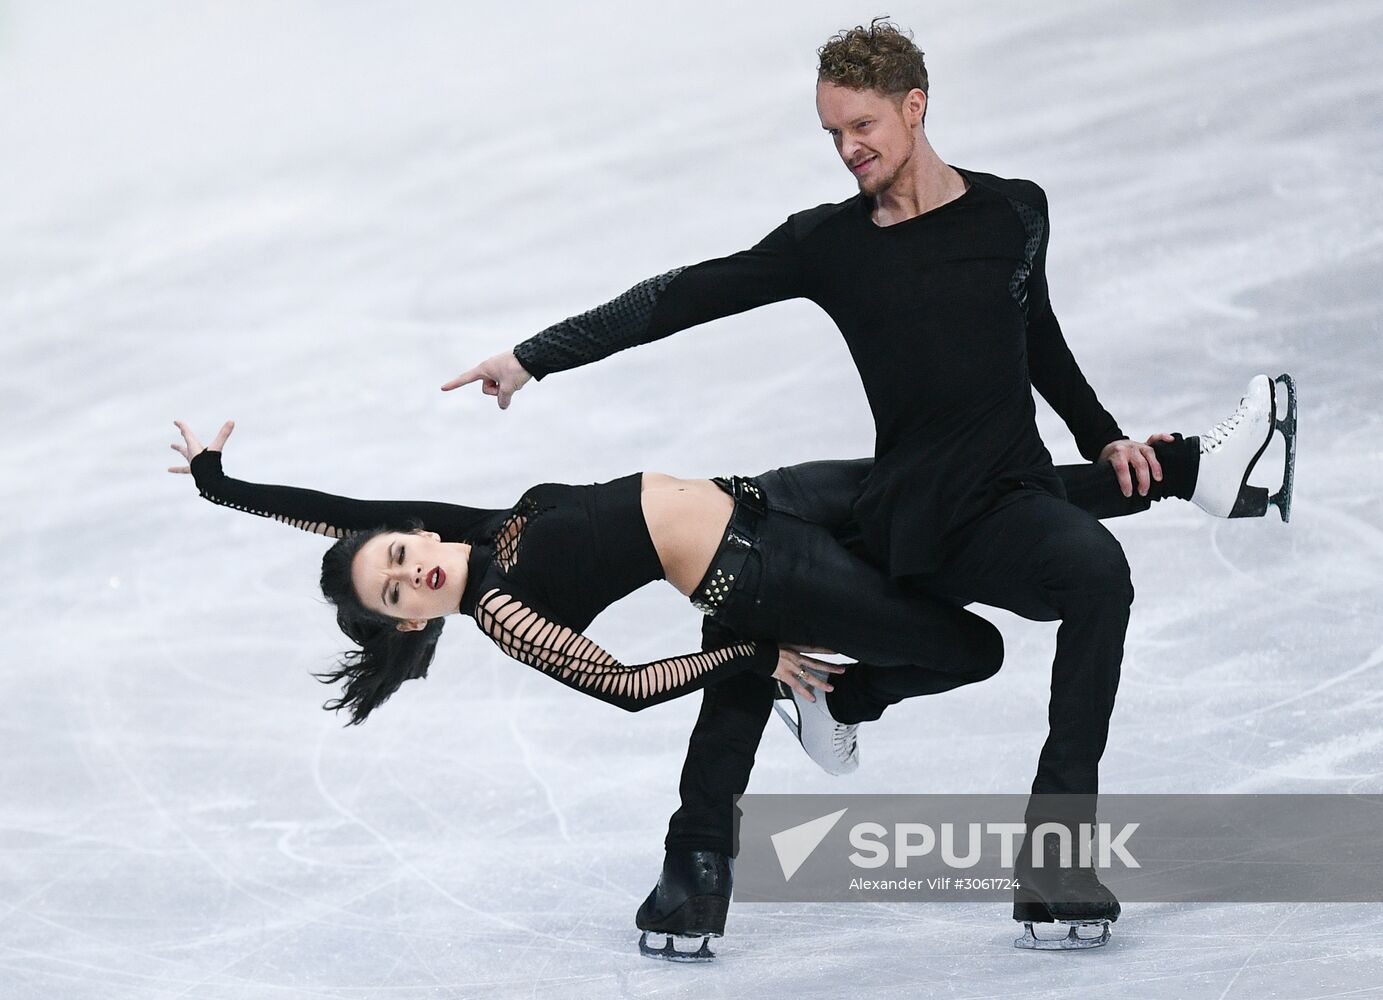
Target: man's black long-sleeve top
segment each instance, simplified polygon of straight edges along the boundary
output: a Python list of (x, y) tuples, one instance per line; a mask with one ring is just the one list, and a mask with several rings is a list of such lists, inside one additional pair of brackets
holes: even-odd
[(1032, 387), (1037, 388), (1071, 429), (1083, 456), (1093, 461), (1105, 444), (1124, 436), (1079, 369), (1062, 335), (1049, 300), (1045, 270), (1048, 230), (1047, 198), (1035, 183), (961, 170), (969, 185), (964, 195), (929, 212), (884, 228), (873, 223), (871, 199), (862, 195), (795, 214), (751, 249), (649, 278), (609, 303), (555, 325), (514, 347), (519, 362), (537, 379), (701, 323), (769, 303), (803, 296), (820, 305), (840, 328), (860, 373), (876, 426), (875, 465), (854, 508), (865, 542), (873, 557), (895, 577), (935, 570), (945, 556), (947, 536), (989, 509), (1004, 493), (1023, 483), (1065, 495), (1036, 426)]

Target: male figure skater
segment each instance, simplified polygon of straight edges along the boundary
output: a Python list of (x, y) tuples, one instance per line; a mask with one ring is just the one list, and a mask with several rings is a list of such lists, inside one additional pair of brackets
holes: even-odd
[[(478, 381), (503, 409), (524, 384), (710, 320), (787, 298), (806, 297), (820, 305), (841, 329), (863, 382), (876, 427), (875, 455), (852, 509), (863, 552), (902, 586), (957, 603), (987, 603), (1035, 620), (1060, 620), (1052, 677), (1048, 737), (1040, 755), (1025, 822), (1059, 824), (1077, 841), (1082, 823), (1094, 825), (1099, 764), (1113, 707), (1133, 591), (1121, 546), (1093, 515), (1069, 503), (1035, 423), (1034, 386), (1065, 421), (1085, 459), (1112, 467), (1125, 497), (1159, 498), (1167, 454), (1191, 469), (1187, 499), (1203, 487), (1230, 501), (1198, 499), (1211, 513), (1264, 513), (1268, 497), (1241, 499), (1243, 483), (1278, 419), (1272, 380), (1253, 387), (1235, 419), (1208, 436), (1238, 457), (1209, 476), (1205, 438), (1146, 444), (1128, 440), (1086, 380), (1066, 343), (1049, 300), (1045, 267), (1049, 235), (1047, 198), (1036, 184), (949, 166), (933, 151), (924, 131), (928, 83), (922, 52), (895, 26), (879, 21), (838, 34), (820, 49), (816, 103), (821, 124), (858, 185), (857, 195), (794, 214), (751, 249), (649, 278), (610, 302), (562, 322), (461, 374), (443, 390)], [(672, 819), (663, 879), (638, 916), (644, 930), (675, 931), (671, 915), (688, 897), (728, 893), (730, 795), (743, 791), (766, 710), (714, 711), (729, 692), (708, 692), (682, 777), (683, 807)], [(1014, 919), (1101, 924), (1104, 941), (1120, 906), (1091, 868), (1062, 869), (1049, 859), (1038, 868), (1025, 842), (1017, 870)], [(840, 686), (820, 708), (835, 727), (877, 717), (889, 701)], [(1290, 483), (1275, 500), (1286, 517)], [(719, 933), (721, 928), (687, 928), (682, 933)], [(1039, 838), (1038, 854), (1058, 842)]]

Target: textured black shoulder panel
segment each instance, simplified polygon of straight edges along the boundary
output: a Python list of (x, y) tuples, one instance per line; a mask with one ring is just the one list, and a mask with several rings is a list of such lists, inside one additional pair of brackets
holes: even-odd
[(1009, 179), (986, 173), (963, 170), (964, 175), (973, 182), (991, 190), (1005, 198), (1022, 224), (1025, 232), (1024, 259), (1012, 276), (1008, 288), (1010, 294), (1024, 310), (1028, 312), (1028, 282), (1047, 233), (1047, 204), (1045, 194), (1037, 183), (1024, 179)]
[(1027, 284), (1046, 231), (1045, 226), (1045, 218), (1039, 208), (1021, 199), (1006, 195), (1006, 199), (1015, 211), (1023, 224), (1026, 235), (1024, 250), (1024, 262), (1016, 270), (1009, 284), (1009, 292), (1023, 309), (1027, 312), (1028, 306), (1028, 297)]

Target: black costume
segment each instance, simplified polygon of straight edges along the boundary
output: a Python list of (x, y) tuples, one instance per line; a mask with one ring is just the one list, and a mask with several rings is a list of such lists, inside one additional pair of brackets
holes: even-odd
[[(869, 558), (910, 590), (961, 604), (979, 600), (1036, 620), (1061, 620), (1053, 669), (1049, 738), (1043, 749), (1032, 791), (1083, 795), (1085, 804), (1057, 820), (1091, 822), (1133, 590), (1120, 545), (1091, 515), (1072, 506), (1037, 430), (1031, 388), (1036, 387), (1065, 421), (1085, 458), (1093, 461), (1106, 443), (1125, 437), (1086, 381), (1063, 338), (1049, 299), (1045, 269), (1049, 232), (1046, 196), (1035, 183), (964, 171), (965, 194), (917, 217), (882, 228), (873, 222), (871, 198), (861, 195), (793, 215), (752, 249), (665, 273), (582, 315), (558, 323), (513, 348), (515, 355), (534, 378), (587, 363), (700, 323), (775, 301), (805, 296), (820, 305), (841, 329), (859, 371), (876, 426), (875, 464), (864, 480), (853, 511)], [(733, 736), (721, 734), (722, 745), (756, 743), (758, 733), (747, 718)]]

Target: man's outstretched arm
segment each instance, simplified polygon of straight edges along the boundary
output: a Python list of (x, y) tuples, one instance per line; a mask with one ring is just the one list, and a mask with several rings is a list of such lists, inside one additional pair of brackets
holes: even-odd
[[(1063, 335), (1051, 305), (1045, 269), (1049, 234), (1049, 216), (1045, 195), (1039, 191), (1041, 236), (1026, 284), (1028, 323), (1028, 364), (1031, 383), (1062, 419), (1074, 437), (1081, 455), (1090, 461), (1111, 464), (1125, 496), (1133, 496), (1136, 477), (1139, 495), (1146, 495), (1151, 483), (1162, 479), (1162, 469), (1151, 445), (1129, 440), (1111, 414), (1105, 409), (1079, 367)], [(1031, 226), (1034, 220), (1025, 217), (1025, 225)]]
[(485, 394), (497, 396), (500, 407), (506, 409), (513, 394), (532, 377), (538, 378), (593, 362), (630, 347), (651, 342), (696, 325), (762, 305), (802, 295), (794, 222), (789, 219), (749, 250), (675, 269), (641, 282), (613, 300), (551, 326), (505, 352), (495, 355), (442, 386), (443, 392), (480, 380)]

